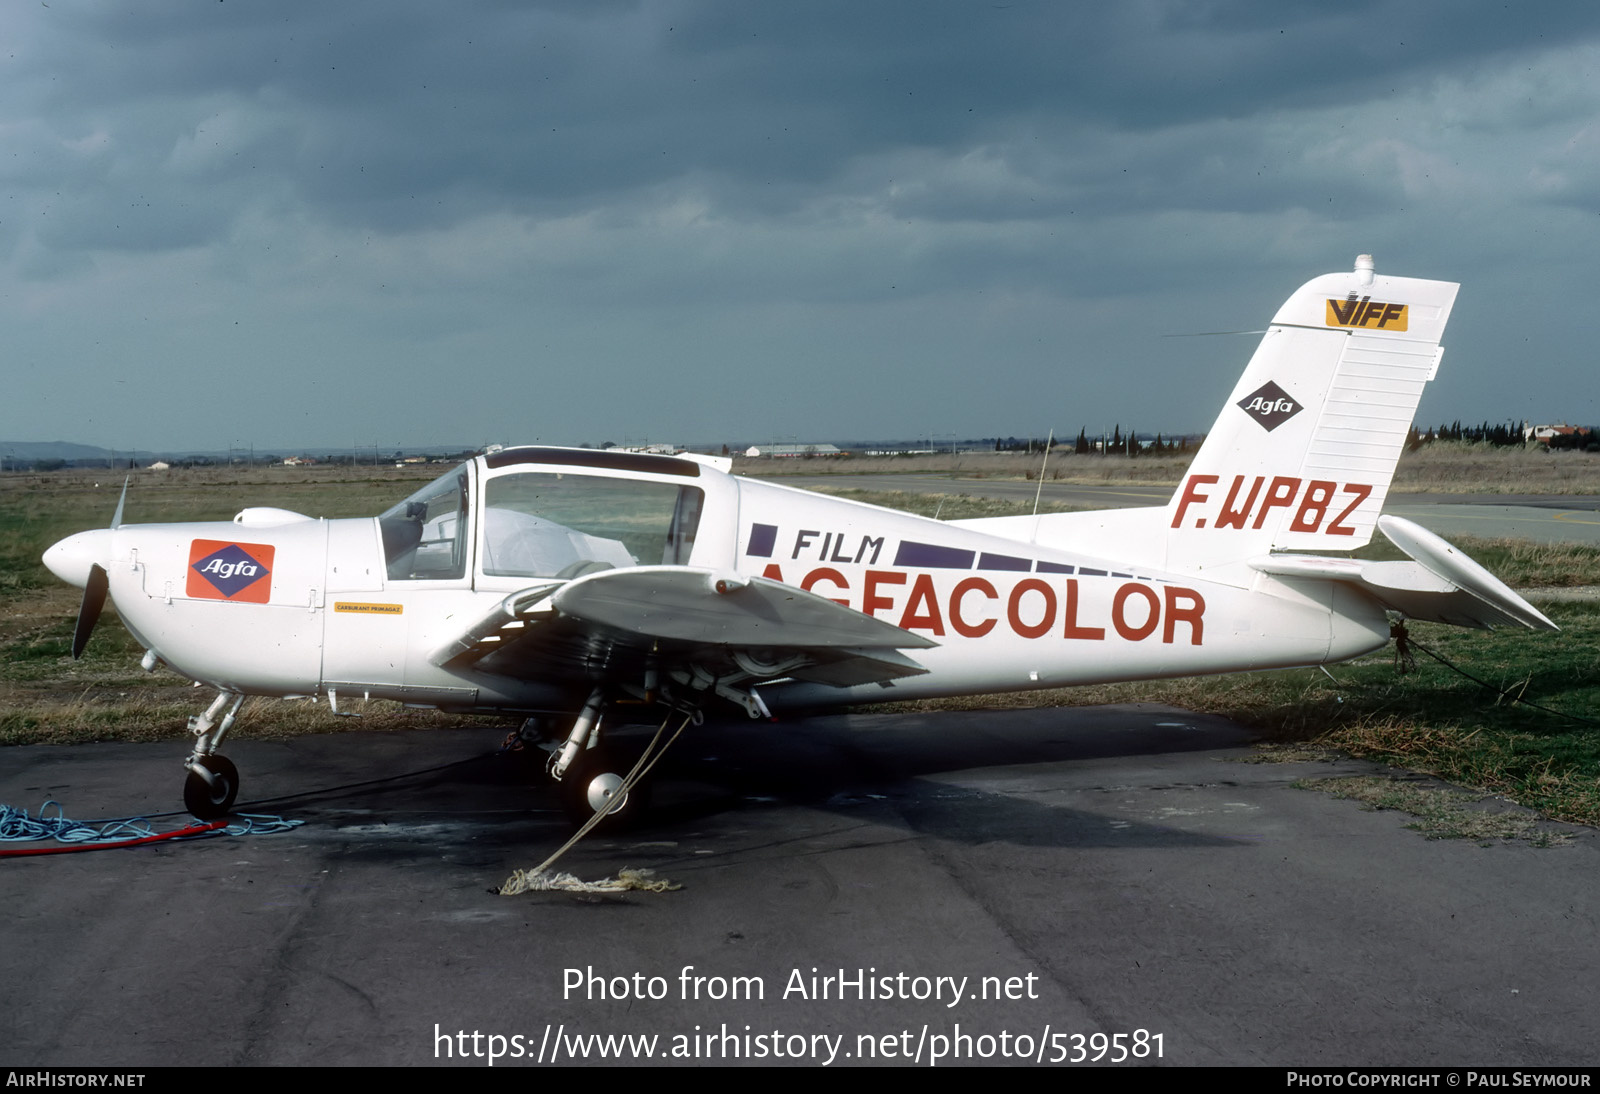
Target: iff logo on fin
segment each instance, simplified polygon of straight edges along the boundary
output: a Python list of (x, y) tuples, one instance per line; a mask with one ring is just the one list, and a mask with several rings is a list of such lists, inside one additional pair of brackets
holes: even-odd
[(274, 546), (198, 539), (192, 541), (187, 574), (186, 592), (190, 598), (225, 600), (235, 602), (268, 603), (271, 591), (271, 569), (274, 559)]
[(1326, 299), (1326, 326), (1355, 327), (1403, 332), (1408, 330), (1408, 306), (1403, 304), (1378, 302), (1368, 297), (1357, 298), (1352, 295), (1344, 300)]

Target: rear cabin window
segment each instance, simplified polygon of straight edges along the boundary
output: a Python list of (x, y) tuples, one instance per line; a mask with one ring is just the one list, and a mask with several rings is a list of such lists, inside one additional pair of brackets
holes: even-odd
[(527, 472), (497, 476), (486, 483), (484, 505), (483, 573), (493, 576), (569, 578), (614, 567), (687, 563), (692, 549), (704, 495), (701, 489), (669, 483), (547, 472)]

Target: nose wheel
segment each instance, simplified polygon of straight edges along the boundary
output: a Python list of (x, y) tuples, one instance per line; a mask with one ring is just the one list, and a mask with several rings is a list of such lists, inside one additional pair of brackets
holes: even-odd
[(201, 820), (212, 820), (228, 815), (236, 798), (239, 785), (239, 776), (235, 765), (224, 756), (214, 754), (200, 757), (192, 764), (184, 785), (184, 803), (192, 815)]

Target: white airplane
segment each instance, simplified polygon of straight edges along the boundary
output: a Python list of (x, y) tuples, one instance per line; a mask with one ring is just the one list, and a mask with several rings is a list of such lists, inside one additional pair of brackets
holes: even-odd
[[(729, 474), (728, 460), (541, 447), (508, 448), (468, 460), (376, 517), (322, 520), (278, 509), (246, 508), (232, 522), (124, 525), (76, 534), (50, 547), (43, 560), (59, 578), (85, 589), (72, 655), (80, 656), (108, 592), (146, 657), (219, 692), (207, 711), (193, 719), (184, 801), (202, 819), (227, 813), (239, 788), (237, 769), (218, 752), (246, 695), (366, 697), (463, 712), (505, 712), (526, 717), (525, 732), (556, 714), (572, 720), (563, 740), (549, 740), (550, 768), (574, 817), (623, 817), (639, 808), (605, 746), (605, 717), (619, 702), (694, 713), (730, 706), (756, 718), (800, 708), (1333, 663), (1371, 652), (1390, 641), (1390, 615), (1475, 627), (1512, 625), (1555, 630), (1550, 620), (1449, 544), (1413, 523), (1380, 512), (1423, 386), (1436, 372), (1456, 284), (1376, 275), (1368, 255), (1352, 271), (1309, 281), (1279, 310), (1171, 501), (1163, 507), (944, 522)], [(1307, 552), (1347, 552), (1368, 543), (1375, 526), (1412, 561), (1368, 562)]]

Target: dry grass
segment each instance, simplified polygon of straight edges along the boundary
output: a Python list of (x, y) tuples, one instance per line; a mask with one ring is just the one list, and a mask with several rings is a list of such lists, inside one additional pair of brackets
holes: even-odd
[[(960, 478), (1034, 481), (1040, 475), (1042, 456), (1011, 453), (971, 452), (964, 453), (890, 457), (856, 456), (800, 459), (735, 459), (733, 473), (761, 477), (779, 477), (787, 475), (854, 475), (923, 474)], [(1134, 483), (1177, 485), (1193, 454), (1179, 456), (1106, 457), (1081, 455), (1060, 448), (1053, 450), (1043, 471), (1047, 480), (1081, 484)]]
[(1322, 791), (1338, 798), (1360, 801), (1368, 811), (1397, 810), (1418, 818), (1406, 826), (1431, 839), (1469, 839), (1486, 846), (1503, 841), (1524, 841), (1543, 848), (1571, 843), (1571, 836), (1555, 831), (1527, 812), (1493, 808), (1494, 803), (1481, 795), (1410, 778), (1379, 776), (1353, 776), (1299, 781), (1297, 787)]
[(1395, 478), (1395, 489), (1410, 492), (1469, 493), (1600, 494), (1600, 455), (1581, 452), (1553, 452), (1535, 445), (1525, 449), (1464, 442), (1436, 442), (1402, 456)]
[[(215, 694), (209, 690), (195, 690), (165, 672), (152, 686), (126, 690), (87, 688), (76, 696), (28, 695), (13, 688), (0, 688), (6, 705), (0, 716), (0, 744), (21, 743), (81, 744), (107, 740), (145, 742), (187, 738), (187, 719), (206, 707)], [(485, 719), (430, 711), (407, 709), (392, 703), (341, 702), (347, 716), (335, 716), (324, 702), (309, 699), (283, 700), (256, 697), (247, 700), (241, 709), (236, 736), (254, 739), (278, 739), (355, 729), (378, 731), (482, 725)]]

